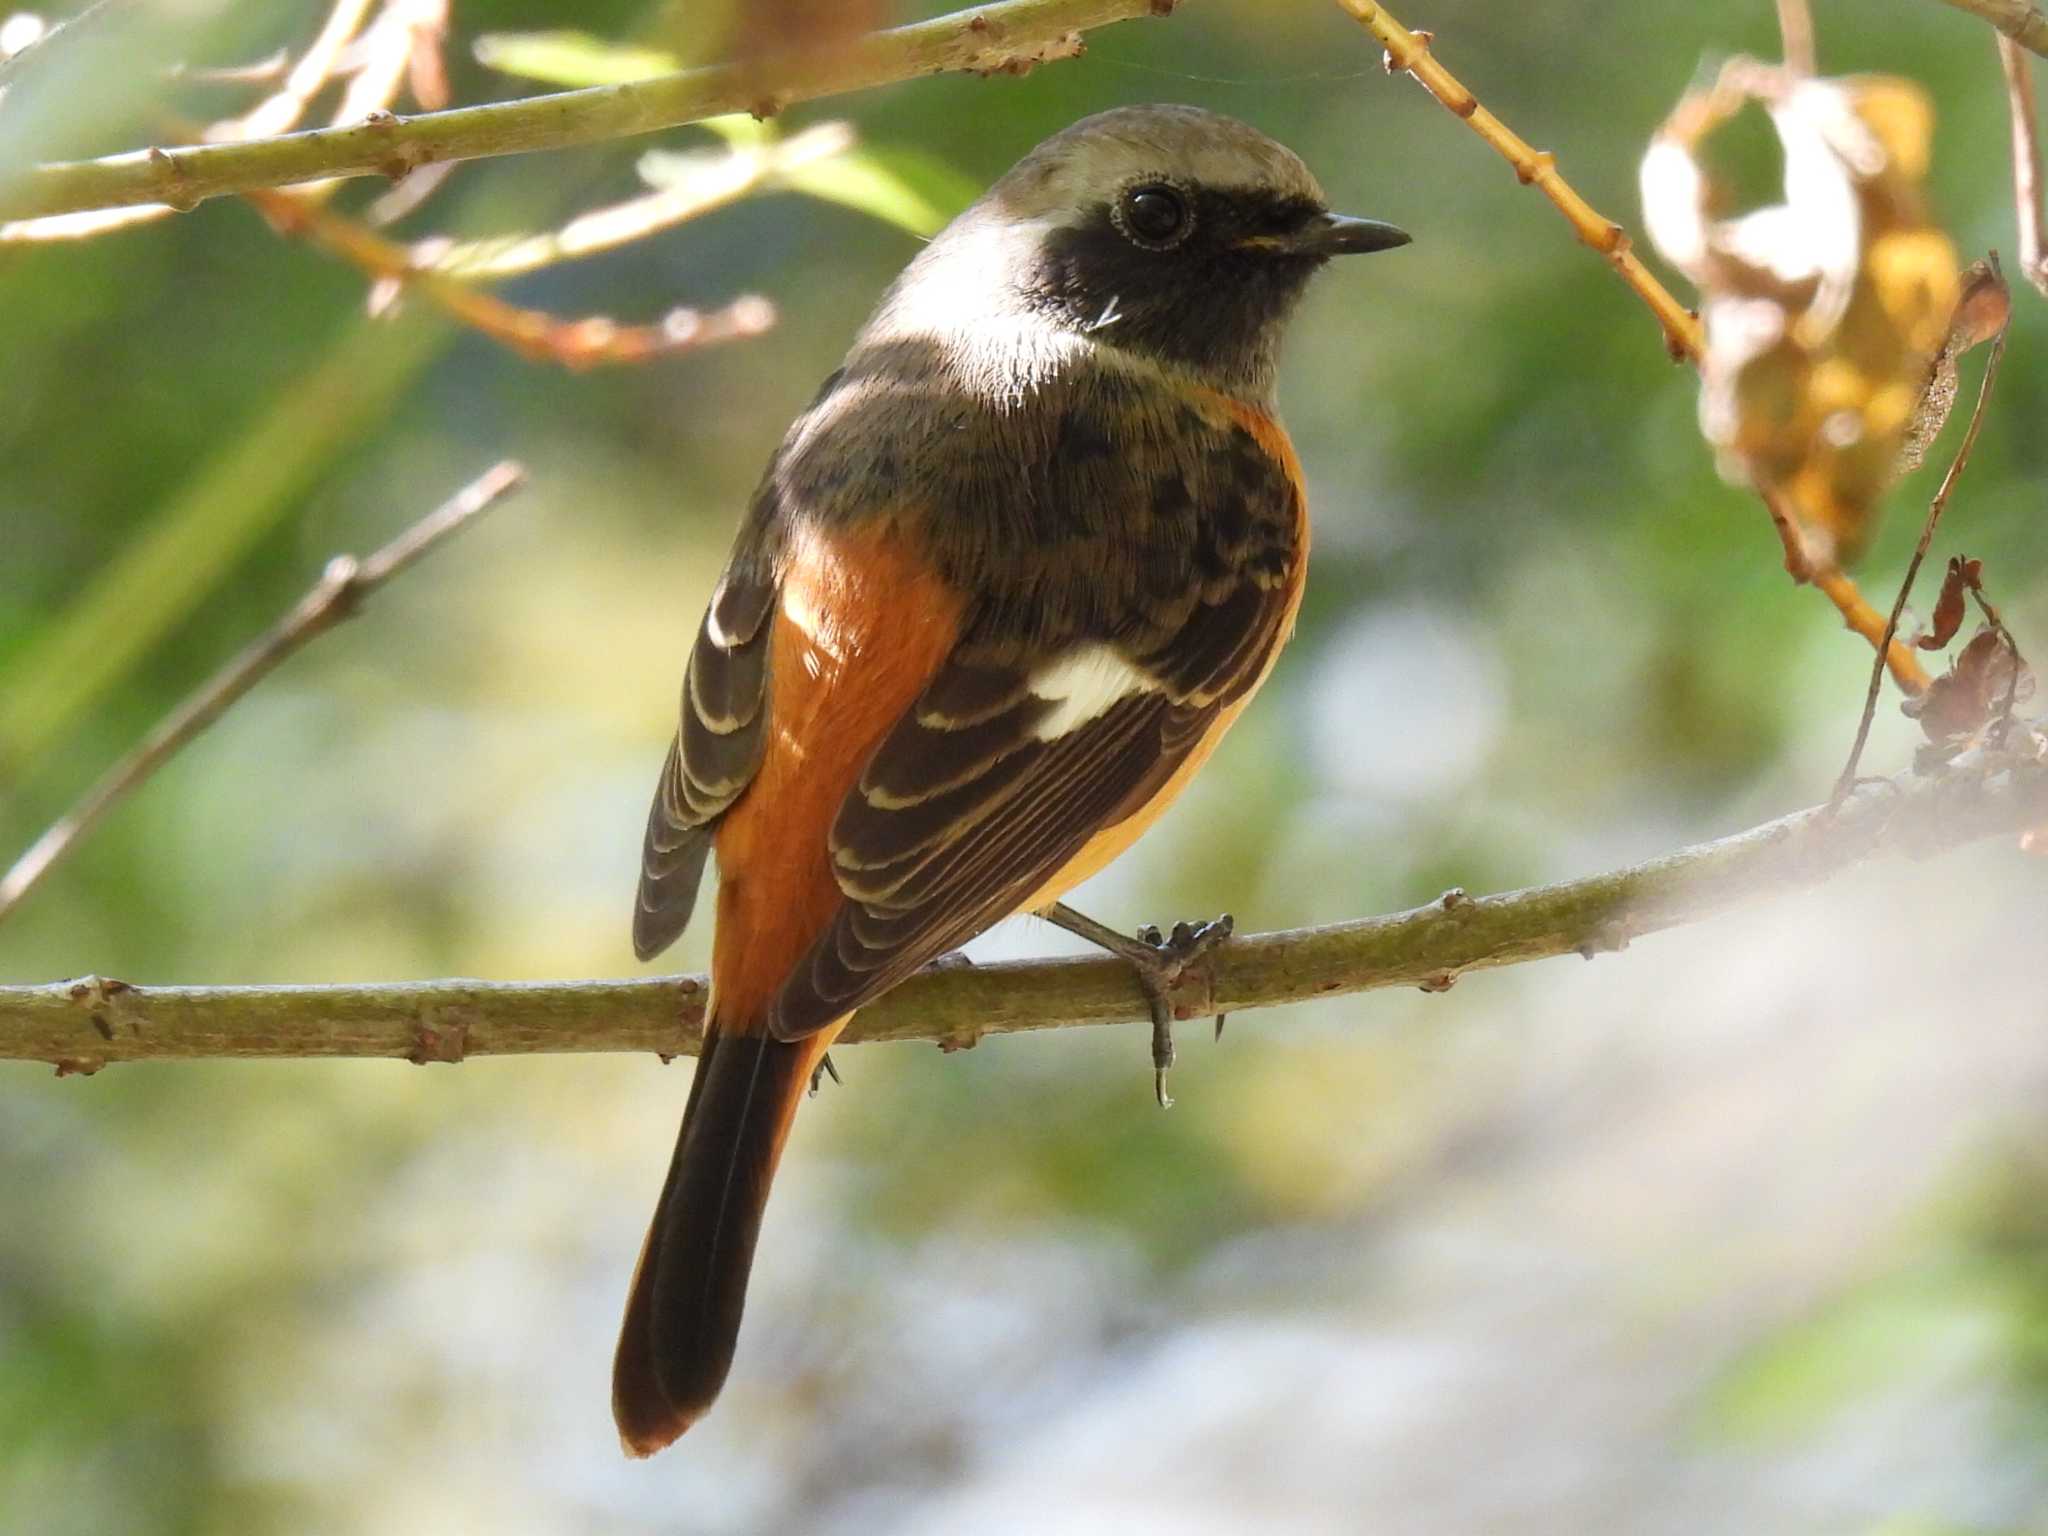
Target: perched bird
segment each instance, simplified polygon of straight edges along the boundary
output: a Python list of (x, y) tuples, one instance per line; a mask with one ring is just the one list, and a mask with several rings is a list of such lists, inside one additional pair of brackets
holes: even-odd
[(910, 263), (772, 458), (714, 592), (684, 671), (680, 723), (650, 813), (633, 932), (640, 957), (656, 956), (687, 926), (708, 855), (720, 868), (708, 1024), (674, 1156), (634, 1278), (614, 1367), (614, 1415), (629, 1454), (664, 1448), (707, 1411), (728, 1374), (769, 1185), (807, 1082), (853, 1011), (1009, 914), (1041, 910), (1129, 846), (1180, 792), (1261, 683), (1293, 627), (1309, 540), (1300, 467), (1274, 412), (1275, 351), (1306, 280), (1330, 257), (1407, 244), (1391, 225), (1331, 214), (1316, 180), (1292, 152), (1240, 122), (1187, 106), (1114, 109), (1081, 121), (1028, 153)]

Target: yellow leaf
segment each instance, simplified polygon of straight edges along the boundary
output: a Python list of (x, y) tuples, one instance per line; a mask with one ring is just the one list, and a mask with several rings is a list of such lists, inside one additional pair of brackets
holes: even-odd
[[(1922, 400), (1930, 395), (1962, 290), (1954, 245), (1928, 216), (1921, 188), (1929, 164), (1934, 115), (1928, 95), (1914, 82), (1884, 75), (1804, 80), (1747, 59), (1732, 61), (1711, 88), (1684, 97), (1653, 143), (1641, 169), (1646, 219), (1654, 243), (1700, 287), (1707, 342), (1702, 364), (1701, 428), (1729, 476), (1752, 484), (1795, 517), (1812, 554), (1822, 565), (1853, 559), (1868, 541), (1879, 502), (1923, 429)], [(1701, 153), (1718, 130), (1753, 101), (1767, 109), (1784, 155), (1784, 201), (1726, 215), (1729, 194)]]

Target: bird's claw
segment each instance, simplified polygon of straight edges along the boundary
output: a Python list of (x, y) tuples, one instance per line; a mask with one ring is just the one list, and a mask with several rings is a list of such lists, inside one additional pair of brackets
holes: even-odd
[[(1230, 937), (1235, 920), (1227, 913), (1204, 923), (1177, 922), (1170, 933), (1162, 935), (1156, 926), (1146, 925), (1131, 939), (1061, 903), (1055, 903), (1041, 914), (1048, 921), (1126, 960), (1148, 1002), (1153, 1027), (1151, 1044), (1155, 1078), (1155, 1096), (1161, 1108), (1171, 1107), (1173, 1100), (1166, 1088), (1166, 1075), (1175, 1061), (1171, 994), (1193, 964)], [(1217, 1014), (1217, 1034), (1219, 1039), (1225, 1014)]]
[(822, 1055), (811, 1073), (808, 1091), (808, 1096), (815, 1097), (819, 1091), (823, 1077), (829, 1076), (835, 1085), (842, 1085), (842, 1080), (830, 1055), (828, 1051)]
[[(1137, 948), (1128, 955), (1150, 1008), (1153, 1027), (1151, 1047), (1155, 1078), (1155, 1098), (1160, 1108), (1170, 1108), (1174, 1101), (1166, 1086), (1167, 1075), (1177, 1059), (1172, 1030), (1173, 1016), (1170, 994), (1191, 965), (1229, 938), (1234, 928), (1234, 919), (1227, 913), (1202, 923), (1177, 922), (1169, 934), (1162, 935), (1157, 927), (1149, 924), (1137, 931)], [(1225, 1014), (1217, 1014), (1216, 1035), (1220, 1040)]]

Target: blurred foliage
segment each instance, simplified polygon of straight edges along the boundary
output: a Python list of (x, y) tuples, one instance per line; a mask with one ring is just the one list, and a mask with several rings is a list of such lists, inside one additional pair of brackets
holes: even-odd
[(1765, 1442), (1814, 1433), (1829, 1419), (1918, 1377), (1939, 1373), (1959, 1379), (2001, 1383), (2010, 1390), (2010, 1417), (2003, 1426), (2017, 1446), (2039, 1446), (2048, 1436), (2048, 1169), (2039, 1146), (2022, 1143), (1996, 1147), (1953, 1188), (1944, 1190), (1909, 1225), (1900, 1253), (1869, 1279), (1829, 1298), (1814, 1317), (1781, 1329), (1732, 1372), (1715, 1397), (1710, 1421), (1719, 1431)]
[[(799, 1131), (768, 1226), (739, 1369), (725, 1403), (679, 1450), (642, 1467), (616, 1458), (604, 1392), (615, 1314), (686, 1088), (685, 1067), (572, 1058), (421, 1070), (385, 1063), (215, 1064), (52, 1081), (44, 1068), (0, 1067), (0, 1530), (31, 1532), (977, 1530), (1212, 1529), (2039, 1531), (2048, 1493), (2040, 866), (1993, 848), (1832, 888), (1610, 956), (1236, 1021), (1216, 1049), (1189, 1029), (1171, 1115), (1153, 1113), (1138, 1031), (1011, 1038), (968, 1052), (850, 1050)], [(1313, 491), (1317, 556), (1297, 639), (1269, 687), (1179, 808), (1084, 897), (1119, 924), (1230, 911), (1261, 930), (1581, 872), (1731, 829), (1825, 794), (1853, 728), (1869, 657), (1816, 596), (1791, 587), (1754, 496), (1719, 481), (1697, 428), (1697, 380), (1664, 358), (1654, 324), (1541, 202), (1318, 0), (1213, 0), (1095, 35), (1084, 58), (1016, 79), (933, 78), (803, 108), (780, 131), (848, 117), (869, 158), (826, 199), (775, 191), (501, 288), (522, 306), (641, 317), (764, 293), (782, 318), (763, 338), (626, 370), (538, 367), (408, 306), (368, 322), (362, 280), (230, 203), (77, 245), (0, 249), (0, 720), (0, 837), (11, 854), (191, 685), (292, 601), (333, 552), (369, 550), (498, 455), (521, 458), (533, 487), (272, 679), (124, 808), (0, 930), (0, 977), (31, 982), (90, 971), (161, 982), (621, 973), (638, 837), (688, 638), (760, 466), (925, 227), (1073, 117), (1123, 101), (1185, 99), (1248, 118), (1304, 153), (1338, 205), (1412, 229), (1415, 250), (1323, 278), (1294, 329), (1281, 394)], [(1589, 0), (1481, 9), (1409, 3), (1449, 64), (1608, 213), (1635, 224), (1636, 163), (1670, 102), (1728, 52), (1773, 53), (1773, 7)], [(243, 62), (311, 35), (323, 8), (300, 4), (115, 8), (195, 30), (91, 47), (5, 102), (0, 155), (99, 153), (238, 107), (247, 91), (159, 78), (163, 58)], [(1910, 76), (1936, 109), (1926, 198), (1965, 257), (2012, 242), (2004, 99), (1986, 32), (1929, 0), (1821, 0), (1822, 67)], [(2047, 644), (2048, 306), (2021, 290), (1997, 401), (1936, 553), (1978, 556), (2021, 643)], [(466, 165), (401, 233), (486, 236), (642, 195), (640, 157), (715, 145), (695, 128), (633, 143)], [(467, 46), (560, 27), (562, 9), (528, 0), (456, 0), (448, 64), (459, 103), (533, 89)], [(691, 57), (690, 7), (615, 0), (578, 8), (582, 69), (616, 67), (615, 43)], [(1887, 597), (1952, 439), (1901, 485), (1859, 571)], [(90, 707), (60, 709), (14, 690), (51, 653)], [(1902, 767), (1919, 733), (1887, 704), (1868, 766)], [(1022, 920), (990, 936), (987, 953), (1052, 950), (1058, 935)], [(175, 549), (174, 579), (125, 587), (116, 573), (145, 550)]]

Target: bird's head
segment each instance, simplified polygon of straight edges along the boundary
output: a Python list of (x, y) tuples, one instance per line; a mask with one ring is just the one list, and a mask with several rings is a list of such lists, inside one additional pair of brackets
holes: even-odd
[(1406, 245), (1410, 236), (1388, 224), (1332, 213), (1317, 181), (1296, 154), (1242, 122), (1190, 106), (1154, 105), (1115, 109), (1083, 119), (1032, 150), (930, 244), (886, 300), (876, 325), (895, 336), (943, 337), (951, 344), (1012, 346), (1019, 326), (1028, 350), (1108, 346), (1190, 371), (1235, 393), (1260, 397), (1269, 392), (1280, 333), (1309, 277), (1332, 257)]

